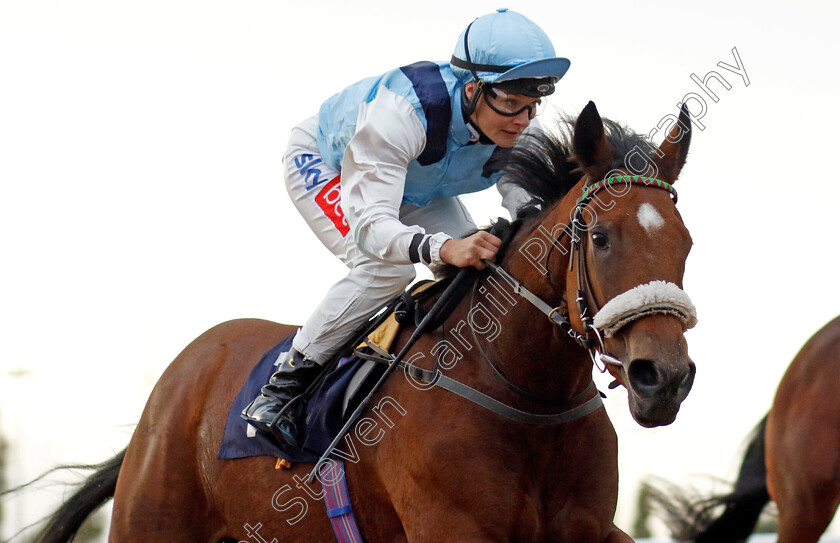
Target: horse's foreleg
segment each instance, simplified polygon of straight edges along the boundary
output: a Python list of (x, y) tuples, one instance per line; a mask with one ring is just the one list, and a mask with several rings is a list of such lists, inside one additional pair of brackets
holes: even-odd
[(606, 539), (604, 543), (633, 543), (634, 541), (630, 536), (618, 528), (613, 525), (613, 530), (609, 534)]

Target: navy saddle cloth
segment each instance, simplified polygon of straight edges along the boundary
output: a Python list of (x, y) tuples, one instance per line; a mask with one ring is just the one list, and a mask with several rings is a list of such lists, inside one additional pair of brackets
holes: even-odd
[(303, 430), (305, 437), (300, 450), (294, 448), (270, 435), (257, 431), (241, 418), (241, 411), (260, 393), (260, 389), (277, 369), (274, 364), (280, 354), (291, 349), (294, 333), (265, 353), (253, 369), (244, 385), (234, 400), (229, 411), (218, 459), (230, 459), (254, 456), (266, 456), (281, 457), (293, 462), (316, 462), (332, 441), (344, 424), (343, 409), (345, 391), (352, 378), (365, 361), (357, 357), (348, 357), (341, 360), (335, 369), (327, 375), (309, 399)]

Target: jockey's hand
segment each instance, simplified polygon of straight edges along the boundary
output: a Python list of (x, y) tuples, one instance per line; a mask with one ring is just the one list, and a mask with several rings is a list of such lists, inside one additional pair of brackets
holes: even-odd
[(482, 270), (485, 266), (482, 260), (493, 260), (501, 244), (501, 239), (487, 232), (480, 231), (463, 239), (450, 239), (444, 242), (440, 250), (440, 257), (443, 262), (462, 268), (471, 266)]

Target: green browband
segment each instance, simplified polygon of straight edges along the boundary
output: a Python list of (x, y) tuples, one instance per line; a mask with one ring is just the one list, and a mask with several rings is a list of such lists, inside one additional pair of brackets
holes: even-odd
[(615, 183), (632, 184), (654, 187), (667, 190), (671, 195), (675, 204), (677, 200), (677, 195), (676, 191), (671, 184), (661, 180), (643, 176), (620, 175), (603, 179), (593, 184), (585, 186), (582, 194), (577, 203), (587, 203), (595, 193), (604, 188)]

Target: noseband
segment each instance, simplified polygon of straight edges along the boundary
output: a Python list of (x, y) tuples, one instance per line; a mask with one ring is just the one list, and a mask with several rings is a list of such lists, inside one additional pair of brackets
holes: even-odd
[(499, 266), (491, 262), (486, 263), (491, 270), (510, 284), (516, 294), (524, 298), (546, 315), (552, 323), (560, 327), (567, 335), (581, 346), (587, 349), (594, 364), (601, 372), (606, 371), (606, 364), (621, 365), (621, 361), (605, 351), (604, 337), (611, 337), (623, 326), (634, 320), (653, 313), (674, 314), (682, 323), (685, 330), (696, 325), (696, 311), (688, 295), (675, 284), (662, 281), (655, 281), (635, 287), (613, 298), (601, 308), (594, 296), (590, 281), (583, 234), (589, 229), (584, 219), (584, 211), (598, 192), (615, 184), (637, 185), (667, 190), (676, 204), (677, 194), (672, 185), (663, 181), (642, 176), (619, 175), (601, 180), (593, 184), (585, 183), (582, 192), (575, 205), (571, 228), (563, 230), (553, 243), (557, 247), (563, 235), (570, 234), (571, 252), (569, 271), (576, 269), (578, 287), (576, 301), (584, 333), (577, 332), (566, 316), (562, 306), (553, 307), (531, 292)]

